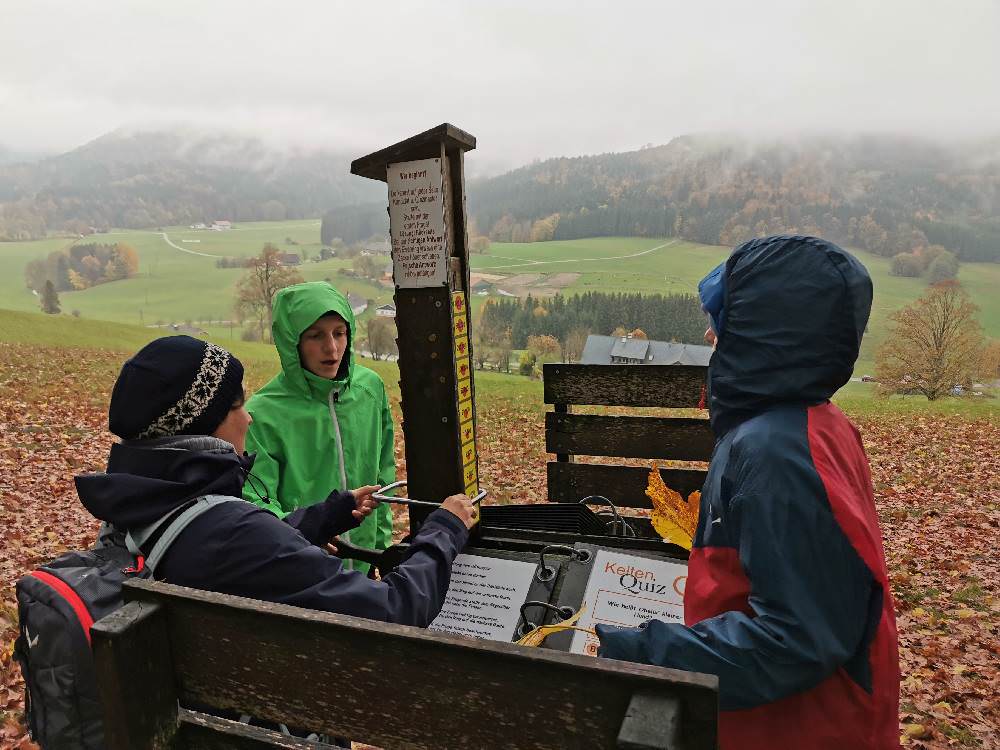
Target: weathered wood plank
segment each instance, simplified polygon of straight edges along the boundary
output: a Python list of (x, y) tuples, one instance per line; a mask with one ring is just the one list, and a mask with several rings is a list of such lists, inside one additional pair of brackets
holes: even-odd
[(281, 721), (293, 716), (300, 726), (389, 748), (523, 748), (527, 750), (585, 747), (614, 748), (621, 722), (634, 692), (678, 696), (685, 722), (689, 715), (711, 725), (715, 721), (717, 681), (715, 677), (451, 636), (410, 628), (143, 581), (131, 581), (125, 586), (125, 598), (159, 603), (168, 611), (169, 635), (181, 700), (249, 713), (266, 720)]
[(177, 745), (182, 748), (188, 748), (200, 750), (266, 750), (270, 748), (283, 748), (287, 750), (329, 750), (328, 744), (293, 737), (265, 729), (181, 708), (179, 712), (180, 725)]
[(389, 164), (426, 158), (433, 158), (439, 155), (442, 143), (449, 152), (455, 151), (462, 152), (476, 148), (476, 140), (474, 136), (447, 122), (397, 143), (352, 161), (350, 173), (385, 182), (387, 177), (386, 169)]
[[(462, 492), (465, 486), (459, 439), (459, 415), (456, 397), (455, 362), (452, 329), (451, 300), (447, 286), (433, 288), (397, 289), (396, 297), (401, 403), (408, 484), (406, 496), (418, 499), (439, 501), (452, 494)], [(414, 506), (410, 511), (411, 531), (415, 531), (429, 511)]]
[[(603, 495), (619, 507), (650, 508), (651, 502), (645, 493), (648, 484), (649, 468), (632, 466), (580, 463), (548, 462), (547, 467), (548, 500), (556, 502), (576, 502), (589, 495)], [(659, 469), (666, 485), (685, 496), (702, 488), (707, 471), (698, 469)]]
[(546, 452), (558, 454), (668, 459), (690, 461), (709, 461), (715, 440), (708, 420), (692, 418), (672, 418), (563, 414), (548, 412), (546, 416)]
[(644, 693), (633, 695), (620, 729), (617, 745), (620, 750), (650, 750), (654, 749), (673, 750), (680, 750), (681, 707), (679, 702), (675, 697)]
[(131, 750), (135, 748), (164, 749), (172, 747), (177, 729), (177, 702), (164, 609), (154, 602), (132, 602), (92, 625), (91, 633), (96, 676), (103, 706), (107, 745), (110, 750)]
[(543, 368), (545, 404), (601, 405), (639, 407), (696, 408), (700, 403), (707, 374), (707, 367), (686, 365), (608, 365), (546, 364)]

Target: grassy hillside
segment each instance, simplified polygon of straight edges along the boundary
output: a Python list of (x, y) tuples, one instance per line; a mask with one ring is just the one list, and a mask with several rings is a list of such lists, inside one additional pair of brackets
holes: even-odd
[[(306, 253), (312, 258), (319, 254), (319, 222), (314, 220), (290, 222), (270, 222), (239, 224), (227, 232), (197, 231), (182, 227), (164, 227), (168, 241), (184, 250), (179, 250), (164, 239), (163, 233), (152, 231), (117, 231), (88, 238), (87, 242), (125, 242), (135, 247), (140, 257), (139, 277), (103, 284), (81, 291), (59, 293), (63, 312), (78, 310), (83, 317), (149, 325), (190, 320), (226, 320), (231, 318), (235, 285), (242, 272), (239, 268), (216, 268), (217, 257), (251, 256), (259, 253), (264, 244), (270, 242), (288, 252)], [(0, 308), (30, 311), (38, 310), (37, 297), (24, 287), (24, 266), (28, 261), (73, 243), (72, 238), (19, 243), (0, 243)], [(341, 290), (383, 302), (391, 299), (391, 291), (368, 282), (337, 276), (337, 269), (351, 265), (347, 260), (332, 259), (319, 263), (306, 262), (298, 269), (307, 280), (333, 279)], [(289, 238), (298, 244), (285, 243)]]
[[(228, 320), (232, 315), (233, 290), (242, 270), (215, 268), (216, 256), (247, 256), (255, 254), (269, 241), (289, 252), (303, 252), (314, 258), (319, 252), (319, 222), (306, 221), (241, 224), (229, 232), (195, 231), (184, 228), (164, 228), (170, 245), (161, 233), (152, 231), (123, 231), (97, 236), (98, 241), (125, 241), (136, 247), (140, 258), (140, 274), (137, 278), (100, 285), (84, 291), (60, 293), (63, 312), (79, 311), (83, 318), (147, 325), (192, 320)], [(507, 278), (537, 275), (520, 290), (550, 293), (559, 288), (565, 294), (589, 291), (628, 291), (675, 293), (693, 293), (700, 277), (727, 256), (728, 248), (661, 238), (595, 238), (537, 243), (494, 243), (488, 254), (471, 256), (472, 271), (505, 277), (496, 283), (502, 288)], [(871, 272), (875, 287), (873, 312), (858, 371), (872, 371), (875, 348), (884, 336), (890, 314), (922, 294), (926, 288), (925, 280), (889, 276), (889, 260), (861, 250), (852, 250)], [(0, 243), (0, 308), (37, 312), (39, 299), (24, 287), (23, 268), (28, 261), (74, 242), (64, 238), (22, 243)], [(988, 336), (1000, 336), (1000, 264), (962, 263), (959, 280), (980, 308), (980, 320)], [(391, 291), (371, 283), (336, 275), (338, 269), (350, 264), (348, 260), (332, 259), (319, 263), (307, 262), (298, 269), (307, 280), (330, 279), (341, 289), (381, 303), (391, 300)], [(226, 343), (239, 339), (240, 330), (208, 329)], [(474, 315), (486, 298), (474, 296), (472, 302)], [(556, 274), (577, 274), (553, 284)]]
[[(729, 248), (692, 243), (681, 240), (634, 238), (594, 238), (590, 239), (532, 243), (494, 243), (488, 254), (472, 256), (472, 270), (493, 274), (553, 274), (574, 272), (582, 275), (563, 290), (564, 295), (587, 291), (666, 293), (694, 293), (701, 278), (728, 255)], [(875, 348), (884, 336), (892, 312), (913, 301), (927, 289), (924, 279), (895, 277), (889, 274), (890, 260), (858, 249), (850, 249), (871, 273), (875, 291), (872, 316), (858, 369), (871, 370)], [(980, 309), (979, 319), (988, 335), (1000, 338), (1000, 263), (962, 263), (959, 279)]]
[[(44, 356), (46, 349), (108, 350), (121, 353), (120, 362), (164, 332), (144, 327), (96, 320), (78, 319), (65, 315), (54, 316), (0, 309), (0, 343), (29, 344)], [(834, 400), (851, 415), (876, 415), (890, 413), (953, 415), (970, 418), (1000, 419), (1000, 399), (985, 397), (944, 398), (931, 403), (922, 397), (894, 397), (888, 400), (877, 397), (871, 384), (851, 382), (838, 392)], [(533, 413), (546, 410), (542, 399), (542, 382), (521, 376), (490, 372), (476, 372), (476, 386), (482, 404), (494, 404), (498, 401), (513, 403)], [(225, 331), (208, 337), (239, 356), (246, 370), (246, 384), (252, 390), (258, 388), (279, 371), (279, 364), (275, 349), (270, 345), (229, 340)], [(382, 378), (392, 399), (399, 401), (399, 372), (396, 363), (363, 359), (364, 365), (376, 371)], [(114, 381), (119, 361), (116, 357), (110, 365), (104, 363), (102, 372), (92, 374), (95, 381)]]

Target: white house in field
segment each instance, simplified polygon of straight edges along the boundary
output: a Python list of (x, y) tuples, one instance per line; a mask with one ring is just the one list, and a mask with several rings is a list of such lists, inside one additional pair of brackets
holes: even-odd
[(390, 303), (381, 305), (376, 308), (376, 314), (377, 316), (394, 318), (396, 314), (396, 309), (394, 305)]
[(217, 220), (212, 223), (211, 229), (215, 231), (221, 231), (230, 230), (232, 226), (231, 222), (227, 220)]

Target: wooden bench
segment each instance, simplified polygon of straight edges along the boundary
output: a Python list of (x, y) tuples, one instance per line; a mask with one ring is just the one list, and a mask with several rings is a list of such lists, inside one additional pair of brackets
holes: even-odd
[(104, 705), (108, 745), (113, 750), (149, 748), (316, 748), (322, 745), (180, 707), (193, 705), (208, 706), (370, 743), (383, 748), (516, 749), (571, 748), (663, 748), (695, 750), (716, 748), (717, 684), (716, 677), (439, 634), (429, 631), (139, 580), (124, 584), (125, 606), (92, 626), (97, 675)]
[[(580, 462), (577, 456), (591, 456), (708, 462), (715, 442), (708, 419), (689, 416), (649, 416), (586, 414), (574, 413), (575, 406), (697, 408), (703, 397), (708, 367), (688, 365), (611, 365), (545, 364), (543, 370), (545, 403), (554, 406), (546, 415), (546, 450), (557, 457), (547, 464), (547, 487), (549, 501), (574, 503), (590, 495), (604, 496), (620, 508), (651, 508), (651, 501), (645, 495), (650, 467)], [(699, 468), (661, 469), (665, 484), (685, 496), (703, 486), (706, 470)]]

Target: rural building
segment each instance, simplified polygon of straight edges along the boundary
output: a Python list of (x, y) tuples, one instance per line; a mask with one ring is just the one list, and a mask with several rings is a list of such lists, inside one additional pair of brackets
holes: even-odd
[(394, 318), (396, 314), (396, 309), (394, 305), (390, 303), (381, 305), (376, 308), (376, 314), (377, 316)]
[(217, 231), (231, 230), (232, 226), (231, 222), (227, 220), (218, 220), (213, 222), (211, 229)]
[(472, 285), (471, 289), (472, 293), (480, 295), (488, 295), (494, 288), (494, 284), (486, 280), (481, 280)]
[(190, 225), (190, 229), (195, 230), (203, 230), (207, 229), (207, 226), (203, 223), (197, 223)]
[(712, 347), (633, 338), (593, 335), (589, 335), (580, 360), (580, 364), (671, 364), (707, 366), (712, 353)]
[(284, 266), (298, 266), (302, 264), (301, 257), (296, 253), (279, 253), (278, 258), (279, 263)]
[(372, 242), (366, 243), (366, 248), (370, 255), (391, 255), (391, 244), (388, 239), (377, 242)]
[(324, 247), (320, 249), (319, 258), (324, 260), (329, 259), (335, 257), (336, 253), (332, 248), (328, 247)]
[(359, 295), (352, 293), (348, 293), (347, 297), (353, 313), (357, 317), (366, 310), (368, 306), (367, 300)]
[(169, 326), (172, 331), (177, 334), (183, 334), (195, 337), (206, 336), (207, 332), (192, 325), (184, 324), (176, 324), (176, 323)]

